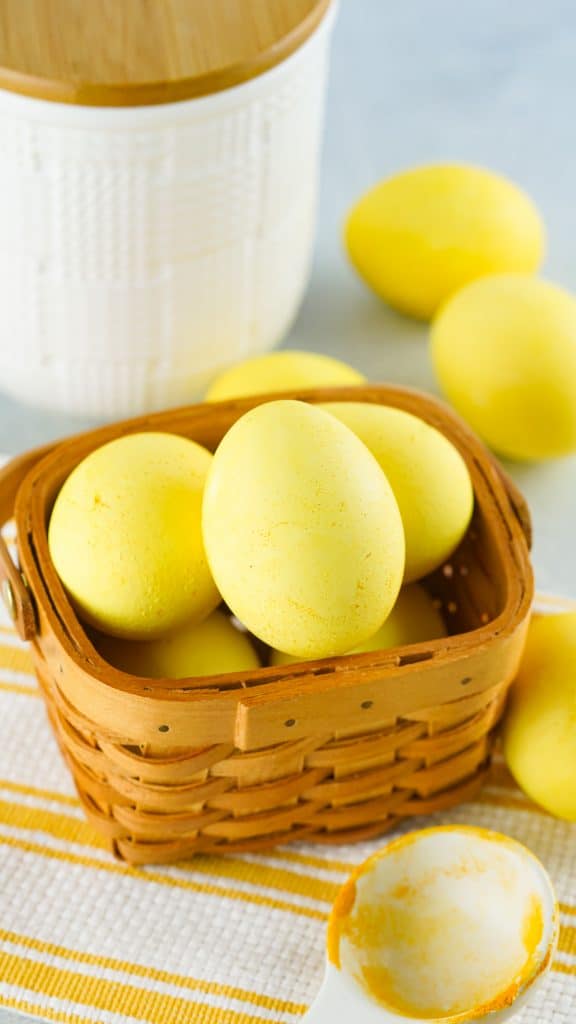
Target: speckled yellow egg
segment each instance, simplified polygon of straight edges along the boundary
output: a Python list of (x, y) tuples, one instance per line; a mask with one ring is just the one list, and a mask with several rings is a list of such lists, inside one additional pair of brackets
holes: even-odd
[(205, 556), (201, 531), (201, 505), (205, 480), (212, 460), (212, 453), (190, 440), (170, 434), (153, 432), (128, 435), (110, 442), (91, 453), (69, 475), (57, 497), (49, 523), (49, 547), (54, 566), (80, 617), (103, 632), (132, 639), (147, 639), (167, 633), (185, 622), (204, 619), (221, 601)]
[(260, 661), (247, 634), (240, 631), (222, 611), (216, 610), (200, 623), (186, 624), (167, 636), (148, 641), (132, 641), (100, 635), (94, 638), (95, 645), (105, 660), (115, 667), (133, 675), (152, 678), (179, 679), (253, 670), (260, 667)]
[[(405, 585), (401, 590), (394, 607), (380, 629), (366, 641), (349, 653), (360, 653), (388, 649), (440, 638), (448, 635), (442, 615), (425, 589), (417, 583)], [(280, 651), (272, 650), (269, 659), (271, 665), (280, 665), (294, 662), (299, 659)]]
[(324, 408), (354, 431), (377, 459), (392, 486), (402, 517), (406, 542), (405, 582), (413, 581), (430, 573), (448, 559), (463, 538), (471, 519), (474, 501), (473, 488), (465, 461), (453, 444), (440, 432), (418, 417), (399, 409), (374, 404), (343, 402), (324, 404)]
[(488, 276), (467, 286), (445, 305), (434, 322), (431, 339), (432, 358), (439, 382), (447, 398), (489, 446), (505, 457), (521, 460), (538, 460), (562, 456), (576, 451), (576, 296), (548, 282), (525, 275)]
[(421, 166), (399, 173), (373, 187), (353, 207), (346, 222), (345, 239), (350, 259), (361, 276), (386, 302), (400, 311), (421, 319), (429, 319), (443, 302), (467, 283), (487, 274), (513, 271), (534, 273), (542, 262), (544, 247), (544, 228), (540, 215), (530, 198), (511, 181), (485, 169), (464, 165)]
[(344, 362), (325, 354), (294, 350), (281, 350), (252, 358), (225, 370), (212, 383), (206, 395), (206, 401), (215, 401), (252, 395), (288, 391), (297, 391), (320, 387), (354, 386), (365, 382), (365, 377), (358, 371)]
[(203, 529), (205, 545), (213, 576), (227, 604), (250, 631), (269, 645), (305, 658), (329, 656), (347, 651), (366, 640), (379, 628), (395, 603), (404, 570), (404, 536), (399, 510), (390, 486), (377, 461), (352, 431), (323, 410), (297, 401), (274, 401), (257, 407), (240, 418), (223, 439), (214, 456), (205, 491), (203, 507)]

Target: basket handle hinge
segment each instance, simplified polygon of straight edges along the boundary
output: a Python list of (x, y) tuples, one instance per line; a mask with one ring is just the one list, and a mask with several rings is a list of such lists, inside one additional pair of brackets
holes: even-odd
[[(37, 615), (32, 595), (22, 574), (13, 561), (4, 537), (0, 533), (0, 594), (21, 639), (29, 641), (37, 634)], [(8, 462), (0, 471), (0, 525), (4, 525), (12, 517), (18, 488), (29, 470), (41, 459), (53, 449), (54, 445), (47, 445), (33, 450)]]
[(37, 631), (37, 621), (34, 603), (26, 582), (25, 578), (13, 563), (5, 541), (0, 539), (0, 594), (10, 617), (16, 628), (21, 639), (28, 641), (33, 639)]

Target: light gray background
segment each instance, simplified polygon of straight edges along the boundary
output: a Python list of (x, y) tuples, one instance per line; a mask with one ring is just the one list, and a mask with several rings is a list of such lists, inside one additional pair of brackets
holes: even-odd
[[(349, 360), (373, 378), (436, 390), (427, 354), (426, 330), (388, 310), (363, 287), (347, 264), (340, 245), (341, 222), (347, 209), (366, 187), (393, 171), (422, 161), (474, 161), (510, 175), (530, 192), (541, 208), (549, 228), (549, 253), (545, 270), (548, 277), (576, 290), (576, 4), (571, 0), (342, 0), (335, 32), (327, 120), (316, 257), (309, 291), (288, 343), (298, 347), (325, 351)], [(536, 466), (508, 466), (529, 499), (535, 522), (535, 562), (538, 587), (576, 597), (576, 461), (576, 457)], [(91, 424), (37, 412), (0, 397), (0, 451), (15, 452)], [(0, 1024), (23, 1021), (22, 1016), (0, 1011)], [(529, 1009), (517, 1021), (536, 1024)]]

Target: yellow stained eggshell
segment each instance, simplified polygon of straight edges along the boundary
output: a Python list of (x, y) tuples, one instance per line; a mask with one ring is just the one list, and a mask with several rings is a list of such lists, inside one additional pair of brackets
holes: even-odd
[(268, 644), (304, 658), (324, 657), (348, 651), (375, 633), (394, 605), (404, 570), (404, 536), (398, 507), (387, 479), (373, 456), (350, 430), (326, 412), (298, 401), (273, 401), (251, 410), (235, 423), (217, 449), (207, 481), (203, 506), (203, 528), (205, 545), (212, 573), (227, 604), (252, 633)]
[[(426, 591), (421, 585), (414, 583), (403, 586), (394, 607), (383, 624), (373, 636), (349, 653), (360, 653), (393, 648), (440, 638), (448, 634), (441, 614)], [(299, 660), (293, 656), (274, 649), (270, 655), (270, 665), (279, 665), (291, 663)]]
[(413, 581), (430, 573), (448, 559), (463, 538), (471, 519), (474, 501), (473, 488), (465, 461), (453, 444), (440, 432), (419, 418), (400, 409), (365, 403), (324, 403), (323, 407), (354, 431), (377, 459), (392, 486), (402, 517), (406, 543), (405, 582)]
[(576, 297), (551, 283), (525, 275), (510, 274), (487, 277), (467, 286), (443, 307), (433, 325), (431, 341), (432, 358), (438, 379), (446, 396), (489, 446), (502, 455), (513, 459), (534, 460), (556, 457), (576, 451)]
[(252, 670), (260, 668), (260, 661), (248, 636), (235, 627), (228, 616), (217, 609), (200, 623), (186, 624), (167, 636), (148, 641), (132, 641), (100, 635), (94, 639), (95, 645), (105, 660), (115, 667), (133, 675), (153, 678), (178, 679)]
[(353, 386), (365, 382), (365, 376), (344, 362), (324, 354), (294, 350), (281, 350), (252, 358), (225, 370), (212, 383), (205, 397), (205, 401), (215, 401), (251, 395), (333, 386)]
[(512, 688), (504, 726), (504, 752), (509, 767), (519, 786), (536, 802), (557, 817), (576, 822), (576, 612), (534, 617), (530, 625), (527, 644), (519, 672)]
[(467, 283), (486, 274), (513, 271), (534, 273), (543, 259), (544, 229), (540, 215), (530, 198), (508, 179), (484, 169), (465, 165), (433, 165), (407, 170), (379, 183), (362, 197), (351, 210), (345, 229), (345, 239), (351, 261), (364, 280), (390, 305), (417, 318), (429, 319), (443, 302)]
[(201, 536), (201, 508), (204, 483), (213, 457), (206, 449), (188, 439), (162, 432), (135, 433), (109, 442), (87, 456), (70, 474), (57, 496), (49, 524), (49, 545), (53, 563), (80, 617), (103, 632), (132, 639), (147, 639), (164, 634), (188, 621), (203, 619), (221, 601), (208, 567)]

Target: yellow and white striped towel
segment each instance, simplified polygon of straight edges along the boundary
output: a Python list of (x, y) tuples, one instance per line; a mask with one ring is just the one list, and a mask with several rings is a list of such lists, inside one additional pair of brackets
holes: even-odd
[[(51, 733), (31, 671), (28, 654), (3, 615), (0, 620), (0, 1005), (50, 1021), (113, 1024), (147, 1021), (157, 1024), (256, 1024), (265, 1021), (297, 1022), (316, 993), (323, 971), (325, 922), (332, 901), (349, 868), (380, 845), (376, 842), (337, 848), (302, 846), (261, 855), (241, 855), (220, 859), (203, 857), (177, 866), (134, 869), (115, 862), (84, 818), (68, 774)], [(495, 765), (490, 783), (478, 801), (433, 819), (437, 822), (471, 823), (503, 831), (525, 842), (546, 864), (555, 882), (561, 905), (562, 935), (553, 970), (544, 988), (518, 1017), (519, 1024), (576, 1024), (576, 827), (548, 818), (517, 791), (501, 762)]]

